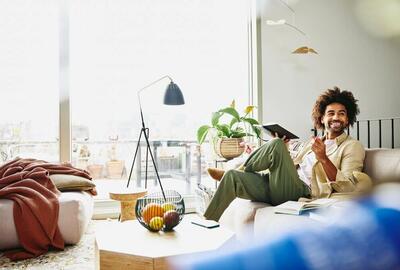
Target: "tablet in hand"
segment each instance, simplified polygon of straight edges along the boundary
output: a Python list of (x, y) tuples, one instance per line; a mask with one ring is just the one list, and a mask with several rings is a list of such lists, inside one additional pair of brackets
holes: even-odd
[(278, 124), (274, 123), (270, 123), (272, 124), (265, 124), (264, 123), (263, 128), (267, 130), (273, 134), (278, 134), (279, 138), (281, 138), (286, 135), (286, 139), (298, 139), (299, 137), (289, 131)]

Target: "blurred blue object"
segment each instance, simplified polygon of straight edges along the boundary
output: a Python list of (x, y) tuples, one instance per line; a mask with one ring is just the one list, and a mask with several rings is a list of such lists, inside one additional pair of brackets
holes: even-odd
[(391, 207), (385, 199), (372, 196), (349, 204), (350, 206), (341, 210), (339, 215), (334, 215), (335, 222), (319, 227), (306, 228), (280, 236), (276, 239), (255, 244), (251, 246), (211, 253), (189, 259), (175, 261), (173, 266), (179, 269), (207, 270), (218, 269), (314, 269), (330, 269), (334, 270), (343, 269), (400, 269), (400, 208)]

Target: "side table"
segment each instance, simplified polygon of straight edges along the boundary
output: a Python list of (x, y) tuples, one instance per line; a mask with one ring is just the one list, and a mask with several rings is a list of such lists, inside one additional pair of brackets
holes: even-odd
[(115, 200), (120, 201), (120, 210), (121, 208), (120, 221), (122, 222), (127, 220), (131, 220), (136, 219), (135, 211), (135, 207), (137, 199), (146, 195), (147, 194), (147, 190), (141, 189), (133, 191), (134, 190), (129, 190), (114, 192), (109, 192), (109, 195), (111, 199)]

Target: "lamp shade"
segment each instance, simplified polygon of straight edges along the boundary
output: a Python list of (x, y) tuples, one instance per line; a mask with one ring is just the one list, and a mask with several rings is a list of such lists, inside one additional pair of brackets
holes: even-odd
[(167, 105), (181, 105), (185, 104), (184, 98), (182, 93), (180, 89), (175, 83), (171, 82), (168, 86), (165, 93), (164, 98), (164, 104)]

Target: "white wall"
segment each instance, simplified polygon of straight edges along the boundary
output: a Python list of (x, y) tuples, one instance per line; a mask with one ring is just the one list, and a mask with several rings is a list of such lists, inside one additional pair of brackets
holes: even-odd
[[(355, 1), (345, 0), (302, 0), (295, 2), (289, 1), (296, 13), (295, 24), (308, 34), (306, 38), (297, 32), (286, 26), (269, 26), (264, 22), (268, 19), (276, 20), (284, 17), (288, 22), (293, 23), (293, 13), (278, 0), (263, 0), (261, 7), (263, 102), (263, 122), (278, 122), (294, 132), (303, 139), (308, 138), (311, 134), (311, 110), (317, 96), (324, 90), (335, 86), (352, 91), (359, 102), (361, 112), (358, 119), (390, 117), (400, 116), (400, 44), (388, 39), (377, 39), (366, 32), (355, 16)], [(314, 48), (320, 55), (308, 54), (304, 55), (290, 54), (294, 49), (305, 45)], [(400, 121), (396, 121), (396, 146), (400, 145)]]

